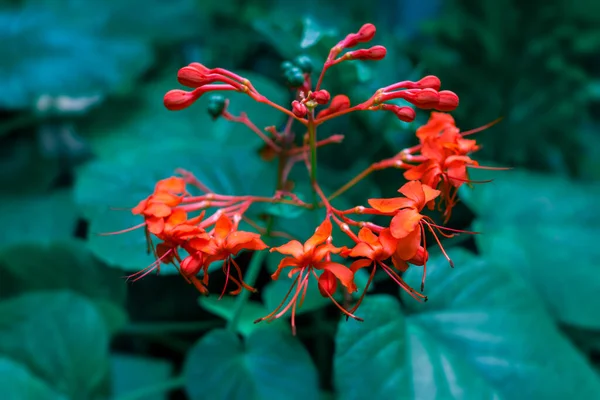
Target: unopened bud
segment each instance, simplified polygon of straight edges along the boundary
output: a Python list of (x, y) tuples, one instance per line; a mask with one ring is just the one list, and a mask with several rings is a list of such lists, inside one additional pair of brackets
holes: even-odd
[(318, 288), (320, 292), (323, 297), (330, 297), (334, 295), (337, 289), (337, 280), (334, 274), (328, 270), (324, 270), (318, 280)]
[(383, 109), (393, 112), (399, 120), (406, 122), (412, 122), (416, 116), (416, 112), (411, 107), (403, 106), (398, 106), (390, 104), (384, 104)]
[(372, 47), (368, 49), (361, 49), (350, 52), (345, 54), (343, 57), (352, 60), (352, 59), (363, 60), (374, 60), (374, 61), (383, 59), (386, 55), (387, 51), (385, 47), (380, 45)]
[(372, 23), (368, 23), (363, 25), (357, 33), (353, 33), (346, 36), (346, 37), (342, 42), (342, 47), (347, 48), (352, 48), (360, 43), (364, 43), (368, 42), (373, 39), (376, 32), (376, 28)]
[(452, 111), (458, 107), (459, 103), (459, 98), (454, 92), (445, 90), (439, 92), (439, 100), (438, 105), (434, 108), (437, 110), (447, 112)]
[(350, 106), (350, 102), (349, 98), (345, 95), (335, 95), (332, 100), (329, 107), (323, 110), (318, 113), (317, 118), (322, 117), (341, 111), (348, 109)]
[(410, 259), (407, 261), (410, 263), (417, 266), (423, 266), (428, 260), (428, 252), (423, 246), (419, 246), (419, 247), (416, 254)]
[(296, 100), (295, 99), (292, 103), (292, 111), (296, 117), (302, 118), (305, 117), (308, 111), (307, 106), (302, 103)]
[(423, 89), (428, 88), (433, 89), (437, 91), (439, 91), (441, 84), (440, 80), (437, 76), (429, 75), (416, 82), (415, 88)]
[(226, 104), (226, 100), (224, 96), (215, 94), (210, 97), (208, 105), (207, 110), (210, 116), (214, 119), (218, 118), (223, 112)]
[(184, 90), (176, 89), (170, 91), (166, 93), (164, 97), (163, 102), (166, 108), (172, 111), (177, 111), (182, 110), (192, 105), (200, 96), (203, 92), (199, 89), (189, 92)]
[(324, 90), (320, 90), (316, 91), (311, 94), (311, 99), (314, 99), (318, 104), (323, 105), (327, 104), (330, 100), (330, 95), (328, 91)]
[(188, 256), (181, 261), (180, 266), (181, 271), (184, 276), (189, 277), (197, 275), (200, 271), (202, 267), (204, 258), (201, 252), (196, 253)]
[(300, 55), (294, 59), (294, 63), (302, 72), (307, 73), (311, 73), (313, 70), (313, 64), (312, 60), (309, 56), (305, 55)]

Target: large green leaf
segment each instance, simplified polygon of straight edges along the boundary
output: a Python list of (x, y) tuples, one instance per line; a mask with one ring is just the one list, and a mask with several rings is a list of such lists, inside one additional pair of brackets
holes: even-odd
[(152, 57), (150, 49), (142, 42), (133, 39), (101, 37), (97, 36), (92, 32), (73, 28), (69, 23), (68, 16), (48, 9), (30, 7), (15, 11), (0, 12), (0, 51), (5, 61), (0, 69), (0, 107), (13, 109), (34, 107), (42, 95), (79, 97), (96, 95), (114, 91), (124, 85), (150, 65)]
[(23, 243), (5, 247), (0, 252), (0, 299), (21, 294), (29, 291), (52, 290), (70, 290), (88, 297), (94, 302), (105, 319), (111, 331), (116, 330), (123, 325), (127, 317), (123, 308), (126, 294), (126, 285), (119, 272), (108, 268), (89, 253), (83, 241), (74, 240), (54, 241), (43, 244), (35, 243)]
[(26, 365), (35, 375), (43, 379), (58, 391), (71, 398), (93, 398), (98, 393), (108, 371), (108, 355), (109, 335), (101, 316), (91, 302), (80, 296), (68, 291), (48, 291), (27, 294), (0, 302), (0, 353)]
[[(339, 395), (347, 399), (376, 398), (445, 398), (538, 398), (595, 397), (600, 391), (600, 381), (584, 358), (556, 328), (537, 298), (527, 288), (524, 282), (505, 269), (492, 267), (483, 260), (465, 251), (457, 250), (451, 253), (456, 265), (455, 269), (449, 268), (443, 258), (432, 259), (428, 265), (427, 285), (429, 302), (420, 304), (408, 296), (402, 295), (403, 310), (398, 300), (386, 295), (368, 297), (357, 313), (365, 322), (341, 321), (336, 340), (335, 365), (335, 384)], [(418, 286), (421, 278), (421, 268), (412, 268), (405, 274), (408, 283)]]
[[(168, 362), (164, 360), (145, 357), (133, 356), (125, 354), (113, 354), (110, 359), (111, 363), (112, 388), (111, 393), (113, 397), (126, 397), (129, 395), (133, 396), (136, 390), (143, 390), (144, 388), (151, 387), (162, 381), (167, 381), (172, 375), (173, 366)], [(168, 397), (168, 393), (157, 393), (153, 395), (149, 394), (143, 397), (144, 400), (166, 400)]]
[(233, 400), (240, 399), (318, 399), (319, 391), (316, 369), (308, 353), (297, 339), (287, 332), (266, 327), (255, 331), (243, 342), (236, 334), (225, 330), (213, 330), (199, 340), (188, 354), (184, 369), (184, 375), (186, 379), (186, 390), (191, 400), (210, 399), (218, 400), (223, 399)]
[(24, 242), (43, 243), (48, 243), (54, 240), (71, 238), (75, 232), (77, 220), (77, 210), (75, 206), (71, 190), (58, 190), (44, 196), (20, 196), (16, 195), (5, 196), (0, 204), (0, 218), (6, 228), (0, 233), (0, 248), (10, 245)]
[(43, 381), (35, 376), (23, 365), (8, 358), (0, 356), (0, 386), (2, 389), (3, 398), (10, 400), (28, 399), (29, 400), (65, 400), (67, 398), (57, 393)]
[(600, 249), (595, 242), (600, 233), (600, 212), (596, 201), (600, 196), (600, 184), (578, 184), (564, 179), (521, 171), (492, 173), (476, 171), (472, 179), (494, 177), (495, 181), (489, 184), (478, 185), (472, 190), (463, 190), (460, 196), (478, 216), (474, 229), (483, 233), (475, 238), (483, 256), (495, 264), (507, 267), (524, 277), (541, 296), (552, 313), (560, 322), (584, 328), (600, 329), (600, 319), (597, 311), (600, 307), (600, 276), (597, 272), (600, 258)]

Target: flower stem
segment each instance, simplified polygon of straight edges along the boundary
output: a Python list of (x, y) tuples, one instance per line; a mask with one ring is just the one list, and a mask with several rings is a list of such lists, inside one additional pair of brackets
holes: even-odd
[(310, 159), (310, 163), (311, 167), (310, 174), (311, 183), (315, 184), (317, 180), (317, 151), (316, 130), (316, 126), (314, 118), (314, 110), (311, 110), (308, 119), (308, 133), (309, 137)]
[[(254, 286), (260, 271), (263, 262), (268, 252), (263, 250), (254, 252), (247, 271), (244, 277), (245, 282), (250, 286)], [(247, 290), (243, 290), (239, 295), (236, 301), (232, 317), (228, 322), (226, 328), (230, 331), (235, 333), (237, 329), (244, 307), (249, 299), (251, 292)], [(265, 236), (267, 236), (271, 229), (271, 223), (269, 223)]]
[(181, 388), (185, 384), (185, 380), (183, 376), (179, 376), (177, 377), (163, 381), (151, 386), (146, 386), (121, 396), (116, 397), (116, 400), (141, 400), (151, 395), (168, 392)]

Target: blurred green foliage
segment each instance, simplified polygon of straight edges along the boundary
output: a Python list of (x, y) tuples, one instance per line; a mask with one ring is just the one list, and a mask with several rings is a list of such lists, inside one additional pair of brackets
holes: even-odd
[[(3, 399), (165, 399), (171, 389), (173, 398), (207, 399), (288, 398), (593, 398), (600, 390), (599, 255), (594, 244), (600, 229), (598, 148), (600, 9), (592, 0), (523, 3), (511, 0), (493, 2), (451, 1), (438, 8), (434, 2), (346, 2), (339, 4), (266, 0), (261, 2), (186, 0), (156, 1), (11, 0), (0, 4), (0, 220), (4, 229), (0, 235), (0, 393)], [(369, 20), (378, 26), (376, 41), (389, 49), (385, 62), (343, 64), (325, 78), (324, 87), (333, 94), (346, 93), (355, 104), (389, 83), (434, 74), (462, 98), (455, 117), (465, 131), (504, 116), (503, 122), (477, 136), (485, 148), (476, 156), (493, 164), (518, 167), (514, 172), (477, 170), (472, 179), (495, 181), (461, 190), (462, 204), (450, 226), (481, 231), (474, 241), (446, 240), (455, 270), (438, 257), (428, 265), (426, 304), (415, 303), (378, 279), (358, 315), (366, 322), (346, 321), (311, 287), (299, 318), (299, 337), (292, 337), (285, 321), (255, 325), (253, 321), (275, 307), (290, 281), (268, 282), (279, 257), (267, 255), (257, 295), (251, 296), (234, 331), (221, 329), (233, 319), (236, 299), (198, 298), (196, 291), (168, 269), (130, 285), (120, 278), (151, 263), (141, 231), (105, 237), (98, 234), (126, 229), (142, 222), (126, 211), (149, 194), (156, 181), (184, 167), (220, 193), (270, 195), (276, 167), (260, 158), (261, 140), (240, 125), (210, 118), (207, 98), (188, 110), (172, 113), (163, 109), (162, 95), (176, 86), (176, 69), (190, 61), (232, 69), (250, 78), (260, 91), (281, 105), (292, 101), (279, 65), (304, 53), (314, 60), (316, 74), (331, 45)], [(414, 129), (428, 117), (422, 111), (414, 124), (405, 124), (383, 113), (362, 113), (331, 122), (322, 131), (345, 134), (343, 146), (324, 147), (319, 154), (322, 185), (329, 193), (378, 159), (392, 155), (415, 142)], [(342, 209), (365, 203), (367, 198), (393, 194), (402, 182), (401, 171), (386, 171), (369, 177), (333, 204)], [(310, 212), (292, 214), (278, 206), (252, 210), (257, 221), (265, 213), (278, 216), (273, 228), (307, 238), (320, 217)], [(246, 112), (259, 128), (286, 123), (281, 114), (242, 95), (231, 95), (231, 113)], [(296, 194), (307, 199), (312, 195), (303, 170), (292, 171)], [(419, 282), (421, 270), (409, 270), (405, 277), (410, 282)], [(412, 31), (399, 20), (410, 21), (423, 29)], [(249, 255), (241, 254), (238, 261), (246, 266)], [(358, 275), (358, 285), (364, 287), (366, 276)]]

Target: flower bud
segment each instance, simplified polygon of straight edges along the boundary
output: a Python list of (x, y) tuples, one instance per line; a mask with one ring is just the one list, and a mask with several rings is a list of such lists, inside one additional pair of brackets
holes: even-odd
[(389, 104), (384, 104), (383, 109), (393, 112), (399, 120), (406, 122), (412, 122), (416, 116), (416, 112), (410, 107), (404, 106), (400, 106)]
[(328, 270), (324, 270), (320, 276), (318, 280), (318, 288), (320, 292), (323, 297), (329, 297), (334, 295), (336, 291), (337, 287), (337, 280), (334, 274)]
[(311, 99), (314, 99), (318, 104), (323, 105), (327, 104), (330, 100), (330, 95), (328, 91), (324, 90), (318, 90), (320, 91), (313, 92), (311, 95)]
[(363, 25), (357, 33), (353, 33), (346, 36), (346, 37), (342, 42), (342, 47), (347, 48), (352, 48), (360, 43), (364, 43), (368, 42), (373, 39), (376, 32), (376, 28), (372, 23), (368, 23)]
[(296, 117), (302, 118), (305, 117), (308, 111), (306, 105), (296, 100), (295, 99), (292, 103), (292, 111)]
[(428, 88), (435, 89), (433, 90), (439, 91), (440, 87), (441, 87), (441, 83), (438, 77), (431, 75), (429, 75), (416, 82), (415, 88), (423, 89)]
[(208, 105), (207, 110), (209, 114), (213, 119), (217, 119), (223, 112), (225, 108), (226, 102), (225, 97), (221, 95), (215, 94), (210, 97)]
[(419, 266), (423, 266), (428, 260), (428, 252), (423, 246), (419, 246), (417, 252), (411, 259), (407, 260), (411, 264)]
[(166, 93), (164, 97), (163, 102), (166, 108), (172, 111), (177, 111), (182, 110), (192, 105), (200, 96), (203, 92), (198, 89), (190, 92), (184, 90), (176, 89), (170, 91)]
[(203, 254), (204, 253), (198, 252), (194, 254), (188, 256), (181, 261), (180, 265), (180, 269), (182, 274), (187, 277), (196, 276), (200, 271), (202, 267), (204, 259)]
[(445, 90), (439, 92), (439, 100), (438, 104), (435, 108), (436, 110), (448, 112), (448, 111), (452, 111), (458, 107), (459, 103), (459, 98), (454, 92)]
[(289, 86), (293, 88), (297, 88), (303, 85), (305, 81), (305, 78), (300, 68), (294, 66), (286, 71), (284, 75), (286, 80), (286, 82)]
[(286, 61), (283, 61), (280, 66), (282, 73), (284, 73), (284, 75), (287, 71), (295, 66), (291, 61)]
[(177, 76), (178, 82), (184, 86), (192, 88), (196, 88), (204, 84), (203, 78), (207, 75), (195, 68), (188, 66), (185, 67), (181, 68), (178, 72)]
[(191, 63), (187, 66), (197, 70), (201, 73), (205, 75), (211, 73), (211, 70), (202, 64), (195, 62)]
[(313, 64), (312, 60), (309, 56), (305, 55), (300, 55), (294, 59), (294, 65), (295, 65), (304, 73), (311, 73), (313, 70)]
[(348, 59), (367, 60), (379, 60), (383, 59), (386, 55), (387, 51), (385, 47), (380, 45), (372, 47), (368, 49), (361, 49), (350, 52), (345, 54), (344, 57)]
[(322, 117), (341, 111), (348, 109), (350, 106), (350, 102), (349, 98), (345, 95), (338, 95), (334, 96), (329, 107), (323, 110), (318, 113), (317, 118)]

